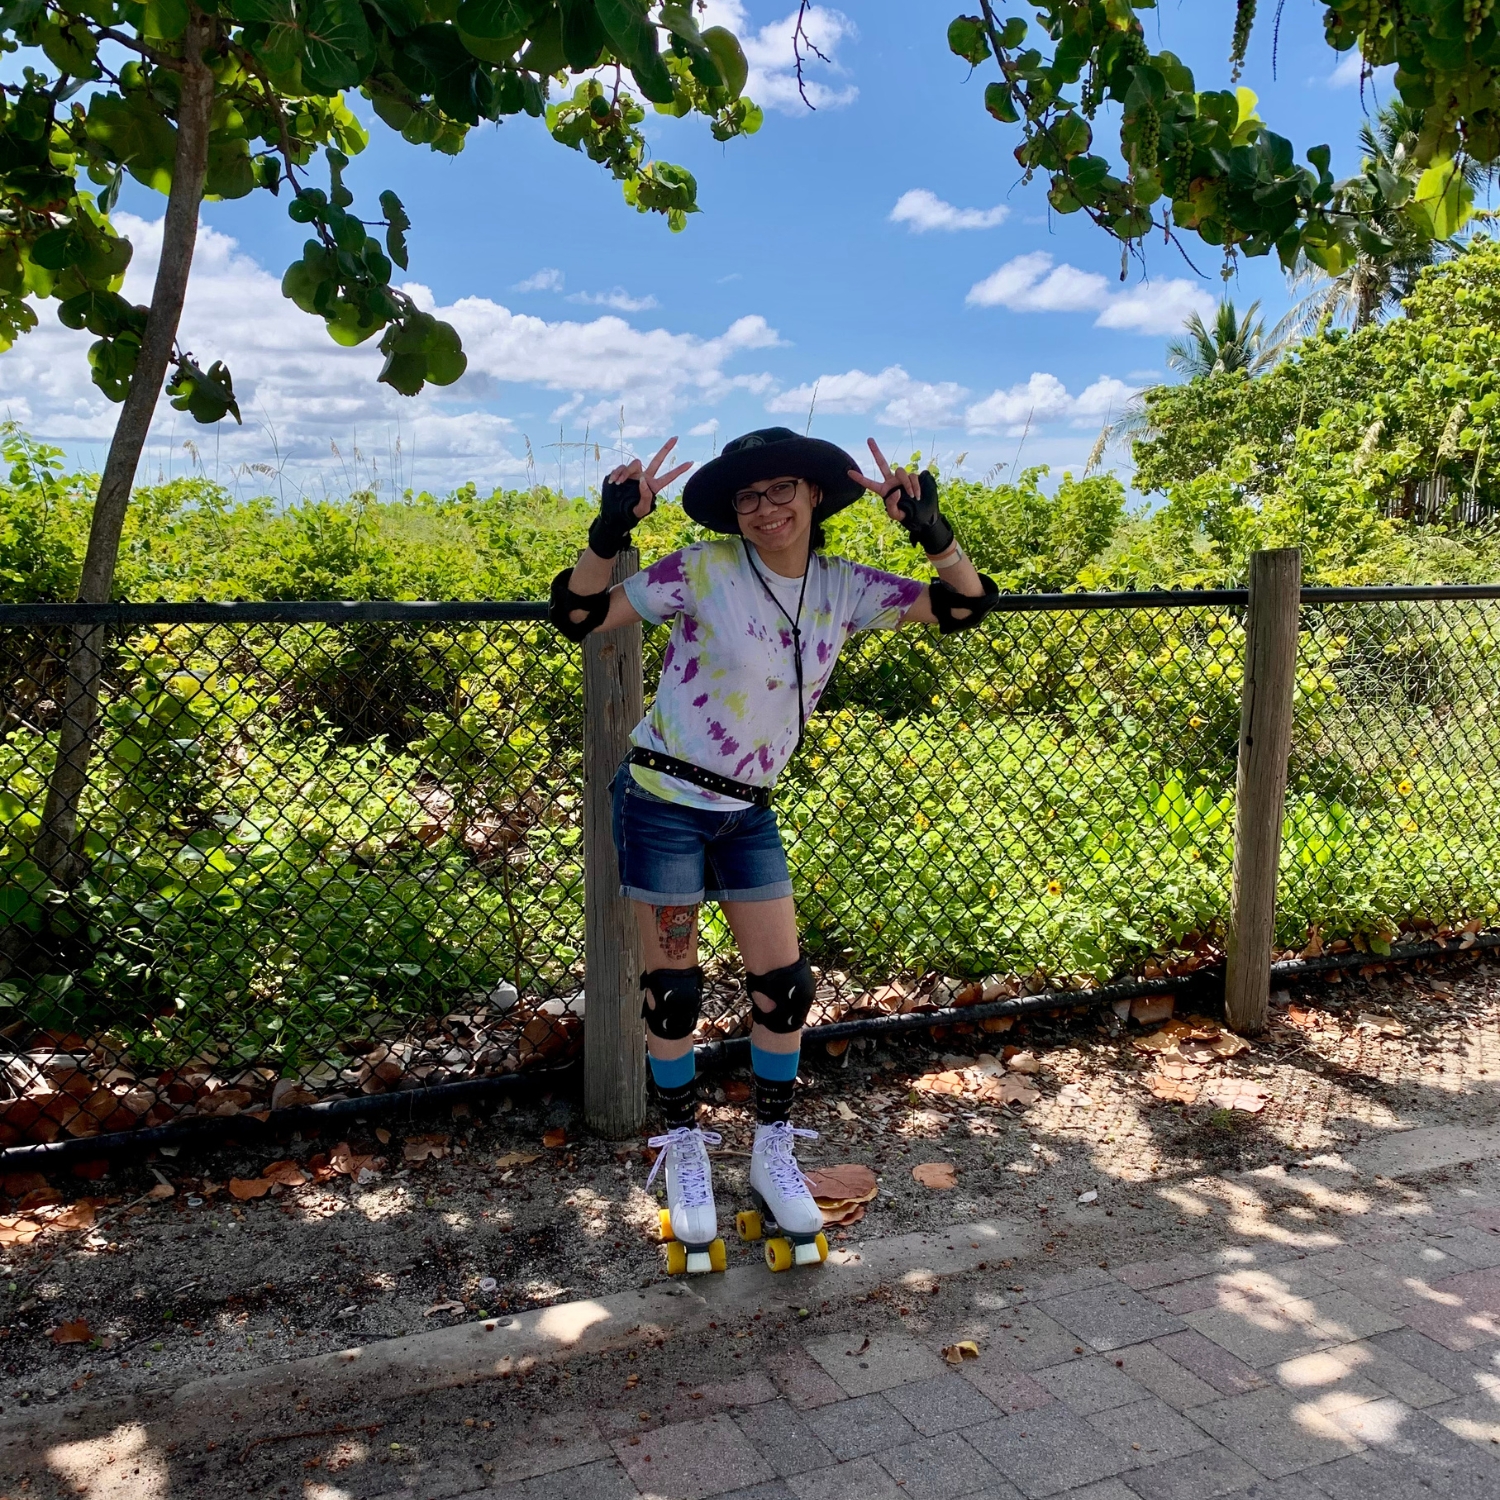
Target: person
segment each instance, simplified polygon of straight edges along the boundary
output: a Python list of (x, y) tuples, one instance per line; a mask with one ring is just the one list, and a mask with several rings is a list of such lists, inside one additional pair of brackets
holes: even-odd
[[(757, 1123), (749, 1173), (751, 1187), (804, 1262), (822, 1219), (795, 1158), (795, 1141), (814, 1135), (790, 1123), (802, 1028), (815, 995), (815, 976), (800, 949), (789, 870), (770, 795), (776, 779), (799, 745), (845, 641), (862, 630), (936, 624), (945, 632), (977, 625), (999, 593), (994, 582), (978, 573), (940, 511), (935, 477), (889, 465), (873, 438), (868, 443), (880, 475), (868, 478), (843, 449), (775, 426), (738, 437), (688, 479), (681, 501), (689, 517), (721, 537), (685, 546), (611, 589), (613, 560), (666, 487), (689, 470), (689, 462), (662, 470), (677, 440), (670, 439), (646, 465), (637, 459), (612, 469), (602, 487), (600, 509), (578, 562), (553, 582), (550, 618), (573, 641), (639, 621), (673, 624), (655, 700), (631, 736), (633, 748), (613, 782), (613, 827), (622, 891), (633, 902), (645, 968), (641, 979), (648, 1062), (666, 1126), (652, 1175), (664, 1165), (671, 1234), (688, 1249), (687, 1270), (708, 1269), (718, 1227), (707, 1148), (719, 1138), (697, 1127), (693, 1040), (705, 980), (698, 956), (698, 911), (705, 900), (718, 902), (740, 952), (753, 1011), (750, 1039)], [(869, 491), (878, 496), (937, 572), (930, 585), (824, 554), (823, 522)]]

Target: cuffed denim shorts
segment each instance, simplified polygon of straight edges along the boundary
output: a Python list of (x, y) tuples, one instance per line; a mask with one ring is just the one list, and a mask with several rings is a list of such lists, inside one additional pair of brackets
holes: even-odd
[(715, 812), (666, 801), (645, 790), (633, 777), (628, 763), (621, 765), (613, 784), (613, 835), (618, 857), (622, 895), (655, 906), (692, 905), (705, 901), (763, 901), (792, 895), (792, 885), (775, 811), (754, 807), (732, 812)]

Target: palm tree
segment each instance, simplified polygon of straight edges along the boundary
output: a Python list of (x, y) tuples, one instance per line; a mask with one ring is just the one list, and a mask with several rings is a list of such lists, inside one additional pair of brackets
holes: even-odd
[(1240, 318), (1232, 300), (1225, 300), (1218, 308), (1211, 326), (1205, 324), (1200, 314), (1194, 312), (1184, 323), (1185, 335), (1170, 341), (1167, 346), (1167, 366), (1193, 379), (1213, 374), (1244, 371), (1253, 377), (1275, 362), (1284, 341), (1279, 326), (1268, 335), (1262, 319), (1256, 318), (1260, 305), (1258, 301)]
[[(1302, 257), (1290, 278), (1293, 290), (1306, 292), (1283, 321), (1292, 335), (1300, 338), (1320, 327), (1346, 323), (1353, 331), (1394, 312), (1413, 289), (1422, 269), (1459, 251), (1457, 239), (1434, 239), (1406, 211), (1423, 171), (1417, 151), (1424, 113), (1395, 99), (1380, 109), (1373, 121), (1366, 121), (1359, 132), (1363, 151), (1360, 173), (1339, 185), (1333, 207), (1337, 211), (1356, 216), (1360, 222), (1359, 248), (1353, 263), (1331, 278)], [(1458, 167), (1470, 192), (1490, 176), (1487, 169), (1469, 160)]]

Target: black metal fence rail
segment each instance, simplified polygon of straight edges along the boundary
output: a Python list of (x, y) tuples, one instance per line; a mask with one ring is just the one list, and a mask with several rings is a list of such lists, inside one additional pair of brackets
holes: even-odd
[[(582, 654), (551, 632), (540, 603), (197, 603), (0, 606), (0, 1147), (90, 1142), (126, 1132), (370, 1108), (523, 1084), (576, 1062), (587, 1017), (583, 955)], [(944, 1024), (980, 1025), (1114, 985), (1169, 988), (1214, 965), (1228, 915), (1245, 590), (1008, 596), (983, 630), (948, 638), (913, 630), (854, 639), (777, 794), (806, 945), (821, 980), (812, 1022), (825, 1040)], [(1380, 953), (1495, 916), (1500, 877), (1500, 587), (1304, 590), (1292, 771), (1282, 864), (1280, 954)], [(81, 866), (63, 881), (36, 863), (69, 653), (83, 631), (105, 642), (100, 724), (79, 816)], [(734, 1059), (749, 1018), (723, 921), (710, 909), (703, 920), (710, 995), (700, 1039), (706, 1061)], [(667, 633), (647, 635), (648, 695)]]

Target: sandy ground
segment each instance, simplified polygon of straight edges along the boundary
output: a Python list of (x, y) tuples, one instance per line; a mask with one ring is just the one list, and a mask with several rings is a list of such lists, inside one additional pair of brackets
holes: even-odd
[[(444, 1323), (640, 1286), (664, 1275), (645, 1140), (615, 1146), (582, 1137), (575, 1100), (546, 1098), (503, 1107), (487, 1118), (429, 1118), (384, 1141), (374, 1119), (338, 1137), (291, 1139), (275, 1149), (194, 1151), (49, 1176), (5, 1179), (11, 1213), (28, 1193), (96, 1202), (93, 1229), (55, 1230), (0, 1252), (0, 1407), (115, 1395), (419, 1331)], [(1010, 1033), (852, 1046), (842, 1059), (807, 1066), (796, 1120), (820, 1132), (801, 1154), (806, 1165), (867, 1161), (880, 1176), (881, 1192), (863, 1221), (835, 1233), (846, 1241), (1005, 1215), (1043, 1223), (1090, 1188), (1105, 1189), (1093, 1228), (1074, 1214), (1045, 1243), (1060, 1269), (1097, 1263), (1128, 1228), (1133, 1255), (1171, 1255), (1231, 1226), (1233, 1210), (1215, 1184), (1223, 1173), (1298, 1162), (1406, 1127), (1494, 1121), (1500, 1070), (1500, 965), (1463, 956), (1434, 967), (1319, 985), (1279, 998), (1274, 1027), (1247, 1052), (1192, 1071), (1199, 1080), (1237, 1080), (1270, 1096), (1260, 1113), (1162, 1101), (1145, 1084), (1158, 1065), (1135, 1045), (1143, 1029), (1099, 1014), (1019, 1023)], [(1028, 1049), (1040, 1062), (1038, 1101), (1024, 1108), (931, 1091), (933, 1078), (1007, 1045)], [(724, 1135), (716, 1165), (721, 1223), (741, 1204), (752, 1127), (748, 1107), (725, 1096), (745, 1091), (743, 1074), (707, 1079), (704, 1123)], [(226, 1185), (280, 1159), (314, 1166), (341, 1142), (385, 1164), (237, 1202)], [(912, 1165), (952, 1161), (957, 1186), (936, 1192), (913, 1181)], [(1293, 1192), (1268, 1210), (1314, 1225), (1325, 1209)], [(411, 1136), (438, 1137), (447, 1154), (406, 1162)], [(760, 1250), (730, 1242), (731, 1263)]]

